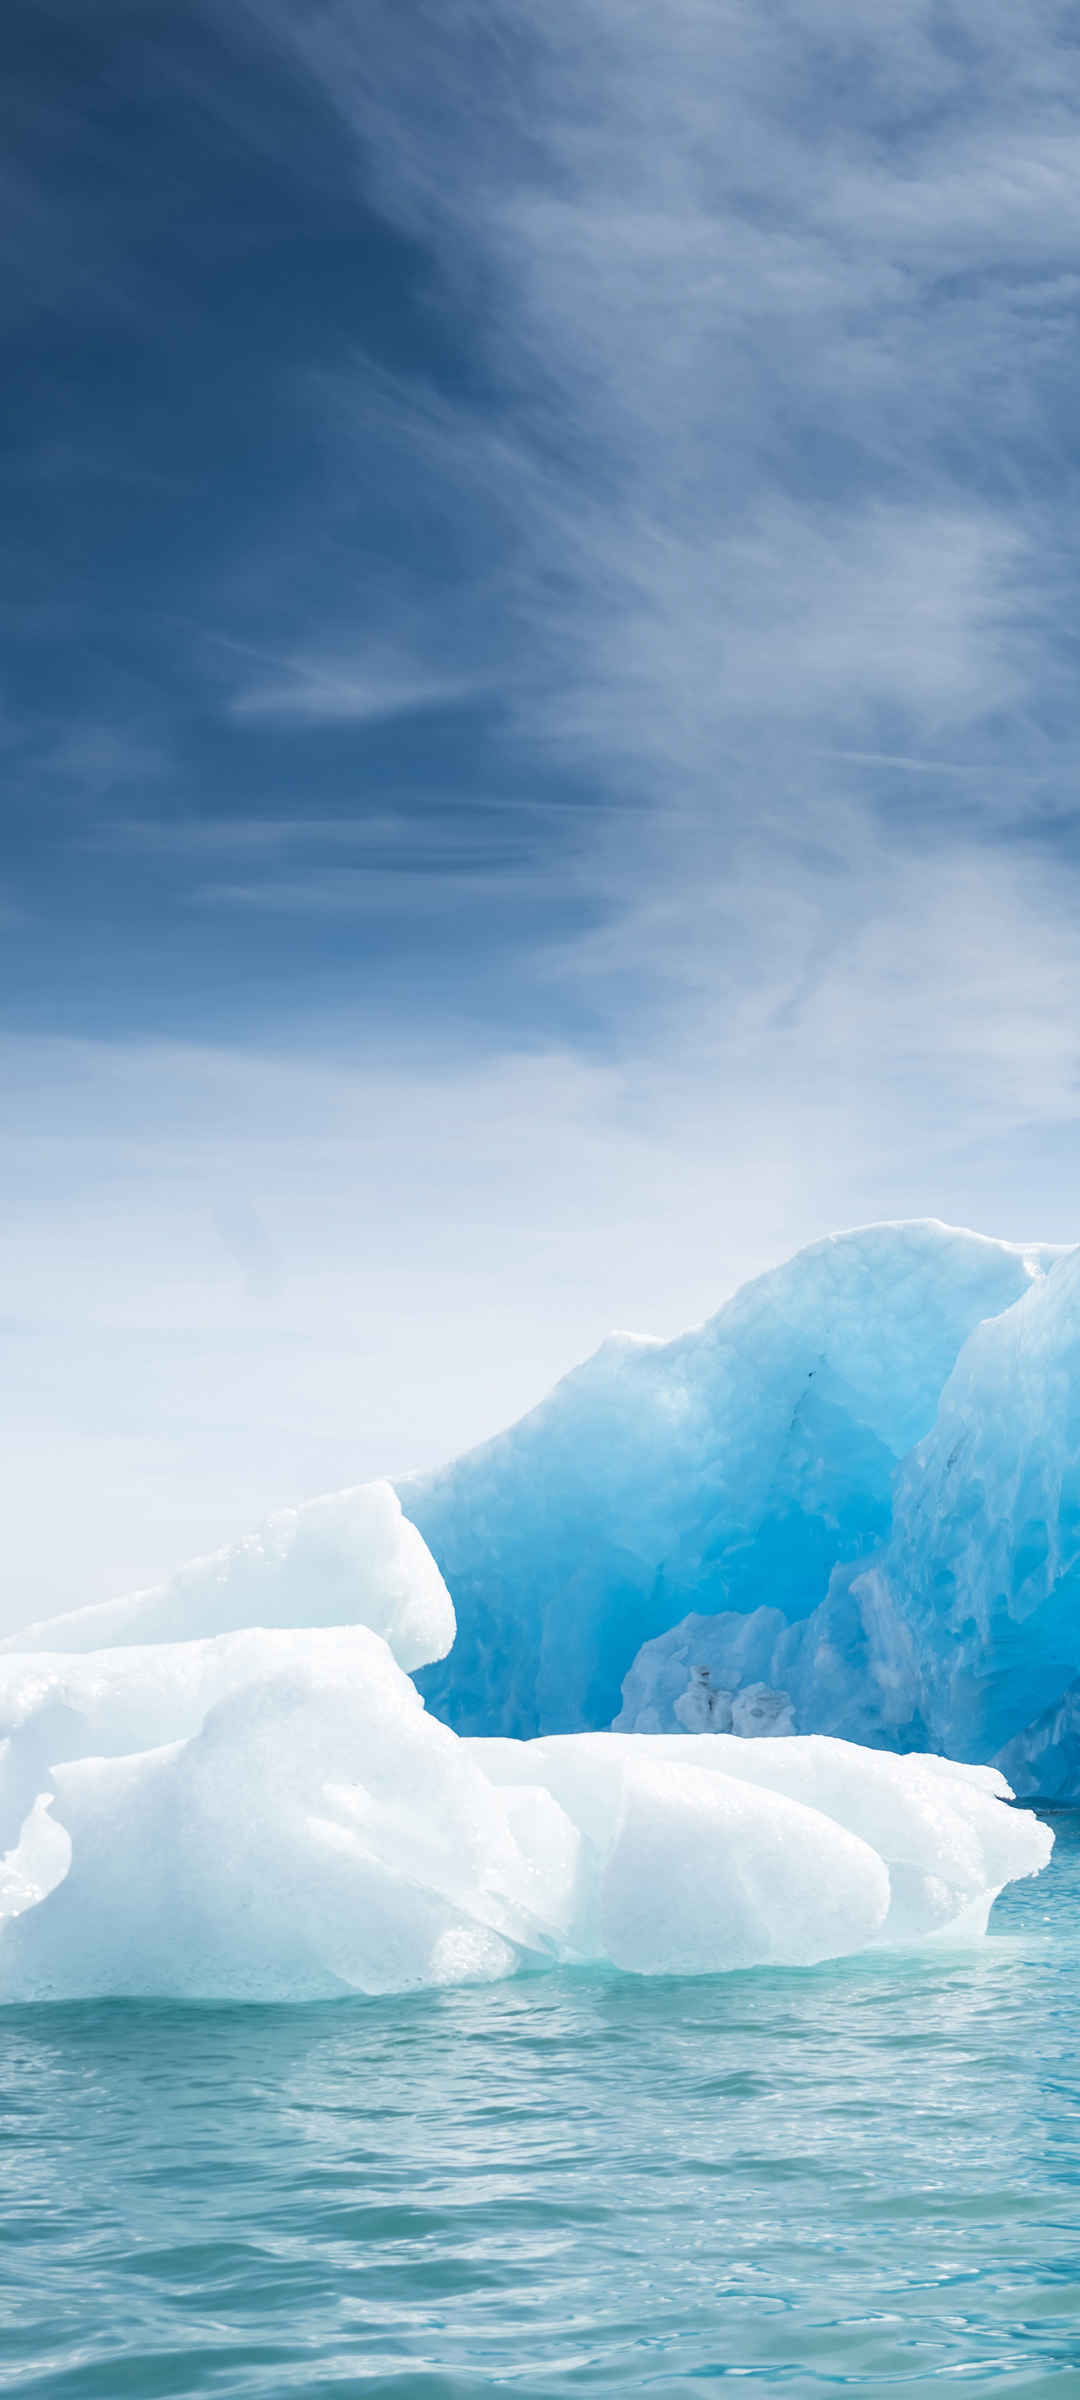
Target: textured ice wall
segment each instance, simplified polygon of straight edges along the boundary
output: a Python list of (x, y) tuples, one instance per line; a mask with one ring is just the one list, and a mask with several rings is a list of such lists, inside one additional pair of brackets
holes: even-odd
[[(9, 1755), (22, 1758), (21, 1833), (0, 1865), (0, 1998), (23, 2001), (115, 1993), (282, 2000), (407, 1989), (554, 1965), (598, 1963), (641, 1974), (716, 1972), (764, 1963), (802, 1965), (884, 1944), (977, 1936), (999, 1887), (1046, 1864), (1051, 1837), (1034, 1819), (1005, 1807), (1001, 1779), (926, 1759), (893, 1759), (825, 1741), (644, 1740), (599, 1734), (531, 1743), (464, 1741), (430, 1715), (378, 1635), (360, 1628), (247, 1636), (8, 1664)], [(128, 1750), (141, 1720), (156, 1746)], [(82, 1755), (87, 1737), (116, 1753)]]
[[(608, 1724), (620, 1708), (620, 1686), (641, 1646), (687, 1618), (729, 1614), (734, 1628), (763, 1606), (781, 1631), (824, 1601), (835, 1569), (866, 1563), (888, 1537), (896, 1466), (933, 1424), (941, 1389), (974, 1326), (1016, 1303), (1058, 1253), (1046, 1247), (1021, 1248), (930, 1222), (876, 1226), (828, 1239), (746, 1286), (703, 1328), (668, 1344), (616, 1336), (516, 1427), (437, 1474), (415, 1477), (400, 1487), (408, 1511), (434, 1552), (453, 1593), (459, 1632), (453, 1652), (421, 1681), (431, 1706), (462, 1732), (525, 1734)], [(749, 1639), (743, 1680), (785, 1685), (761, 1625)], [(831, 1723), (828, 1713), (799, 1723)]]
[(1010, 1308), (971, 1333), (943, 1390), (934, 1428), (897, 1470), (890, 1535), (873, 1561), (836, 1569), (826, 1598), (806, 1620), (790, 1625), (776, 1609), (687, 1619), (641, 1649), (625, 1680), (620, 1727), (645, 1733), (675, 1726), (676, 1698), (694, 1667), (706, 1665), (716, 1686), (754, 1675), (789, 1692), (797, 1725), (897, 1747), (923, 1746), (967, 1758), (999, 1759), (1024, 1796), (1074, 1798), (1080, 1787), (1080, 1253), (1071, 1251)]
[(1021, 1799), (1074, 1803), (1080, 1794), (1080, 1678), (1070, 1683), (1056, 1701), (1017, 1733), (998, 1753), (998, 1764)]
[(1080, 1251), (1073, 1251), (1015, 1307), (972, 1334), (945, 1389), (934, 1430), (905, 1463), (897, 1482), (891, 1537), (878, 1564), (854, 1588), (868, 1625), (868, 1661), (890, 1722), (917, 1718), (935, 1745), (969, 1756), (991, 1757), (1006, 1743), (1017, 1767), (1025, 1728), (1055, 1707), (1080, 1670)]

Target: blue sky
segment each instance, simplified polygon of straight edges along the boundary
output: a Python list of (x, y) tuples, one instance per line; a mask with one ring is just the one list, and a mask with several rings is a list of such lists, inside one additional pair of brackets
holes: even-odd
[(5, 16), (13, 112), (3, 174), (7, 317), (0, 1068), (10, 1134), (1, 1298), (15, 1491), (8, 1618), (148, 1576), (286, 1498), (437, 1457), (498, 1426), (617, 1322), (666, 1333), (709, 1311), (740, 1276), (837, 1224), (918, 1212), (1064, 1241), (1077, 1232), (1077, 321), (1080, 308), (1080, 10), (1055, 4), (588, 0), (445, 5), (32, 5)]

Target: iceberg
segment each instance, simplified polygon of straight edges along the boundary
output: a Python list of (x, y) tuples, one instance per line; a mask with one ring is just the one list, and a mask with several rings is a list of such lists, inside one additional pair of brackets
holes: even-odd
[[(66, 1648), (7, 1650), (0, 1660), (0, 2000), (19, 2002), (116, 1995), (287, 2001), (405, 1990), (567, 1966), (640, 1974), (709, 1974), (766, 1964), (799, 1967), (881, 1946), (976, 1939), (1003, 1884), (1045, 1866), (1052, 1837), (1032, 1816), (1012, 1810), (1001, 1774), (930, 1757), (895, 1757), (821, 1737), (769, 1737), (776, 1712), (753, 1702), (753, 1741), (725, 1731), (652, 1738), (598, 1731), (527, 1740), (463, 1737), (430, 1713), (394, 1647), (427, 1664), (446, 1640), (448, 1601), (437, 1568), (382, 1486), (273, 1520), (273, 1529), (177, 1576), (159, 1592), (57, 1621)], [(316, 1621), (292, 1627), (235, 1620), (284, 1607), (286, 1592)], [(346, 1588), (379, 1624), (334, 1622)], [(99, 1625), (127, 1638), (90, 1649), (85, 1636)]]
[(1017, 1798), (1071, 1804), (1080, 1792), (1080, 1678), (1067, 1686), (1060, 1698), (1016, 1734), (998, 1753), (1000, 1770), (1012, 1780)]
[(1080, 1670), (1080, 1251), (1071, 1251), (1011, 1309), (979, 1327), (968, 1340), (944, 1389), (933, 1430), (904, 1463), (897, 1480), (890, 1536), (878, 1558), (852, 1588), (866, 1631), (866, 1661), (883, 1729), (917, 1723), (931, 1745), (971, 1757), (1043, 1757), (1039, 1788), (1049, 1797), (1065, 1772), (1066, 1724), (1040, 1749), (1045, 1717), (1055, 1716)]
[(1002, 1777), (928, 1758), (895, 1758), (824, 1739), (642, 1738), (599, 1732), (521, 1742), (461, 1738), (431, 1714), (380, 1636), (361, 1627), (242, 1635), (73, 1655), (28, 1654), (5, 1663), (4, 1805), (11, 1842), (0, 1866), (0, 1999), (25, 2002), (113, 1994), (285, 2001), (393, 1991), (565, 1966), (601, 1965), (634, 1974), (708, 1974), (761, 1964), (804, 1966), (877, 1946), (977, 1938), (1001, 1886), (1046, 1864), (1052, 1837), (1033, 1817), (1010, 1810)]
[(112, 1993), (287, 2000), (394, 1991), (566, 1966), (648, 1975), (813, 1964), (880, 1947), (977, 1939), (1001, 1887), (1046, 1865), (1052, 1836), (1010, 1798), (1074, 1797), (1080, 1778), (1080, 1255), (919, 1224), (876, 1227), (821, 1243), (744, 1289), (701, 1331), (668, 1344), (615, 1338), (516, 1428), (434, 1476), (365, 1486), (279, 1512), (260, 1531), (146, 1591), (33, 1626), (0, 1645), (0, 1998), (11, 2001)]
[[(893, 1531), (896, 1475), (932, 1431), (945, 1385), (975, 1328), (1042, 1290), (1059, 1251), (1050, 1245), (1013, 1245), (930, 1221), (880, 1225), (828, 1238), (742, 1288), (704, 1327), (668, 1343), (617, 1335), (516, 1426), (440, 1471), (403, 1480), (397, 1489), (452, 1590), (459, 1631), (453, 1649), (421, 1678), (430, 1707), (463, 1734), (526, 1736), (607, 1726), (676, 1731), (673, 1706), (699, 1663), (736, 1694), (754, 1682), (791, 1699), (800, 1730), (844, 1730), (861, 1664), (862, 1615), (878, 1603), (849, 1599), (852, 1577), (879, 1558)], [(838, 1715), (828, 1692), (833, 1665), (820, 1620), (790, 1665), (784, 1637), (828, 1602), (836, 1641), (855, 1645)], [(644, 1688), (659, 1658), (645, 1646), (667, 1638), (679, 1652), (654, 1691)], [(892, 1738), (872, 1705), (854, 1726), (868, 1740)], [(723, 1617), (726, 1631), (696, 1652), (694, 1627)], [(928, 1728), (913, 1716), (910, 1747), (927, 1746)], [(817, 1677), (820, 1707), (808, 1695)]]
[(294, 1629), (308, 1626), (363, 1625), (382, 1635), (406, 1670), (440, 1659), (454, 1642), (455, 1618), (450, 1596), (430, 1553), (389, 1484), (380, 1480), (276, 1512), (255, 1534), (184, 1567), (163, 1584), (117, 1600), (94, 1604), (29, 1626), (0, 1642), (0, 1654), (39, 1648), (63, 1652), (94, 1651), (117, 1645), (167, 1643), (254, 1626)]
[(793, 1724), (869, 1743), (946, 1752), (954, 1758), (996, 1760), (1023, 1797), (1065, 1801), (1080, 1795), (1080, 1250), (1060, 1256), (1013, 1305), (973, 1329), (943, 1387), (934, 1425), (896, 1469), (889, 1533), (872, 1558), (835, 1567), (826, 1594), (807, 1618), (791, 1622), (776, 1608), (688, 1617), (641, 1647), (626, 1676), (618, 1726), (638, 1732), (672, 1731), (681, 1718), (690, 1676), (707, 1672), (711, 1685), (736, 1695), (751, 1676), (789, 1695)]

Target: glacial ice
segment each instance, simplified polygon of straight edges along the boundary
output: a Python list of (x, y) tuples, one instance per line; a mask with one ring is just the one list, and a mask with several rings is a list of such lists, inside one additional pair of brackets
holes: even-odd
[(1076, 1798), (1080, 1785), (1080, 1250), (1060, 1257), (1015, 1304), (973, 1330), (942, 1390), (935, 1425), (896, 1470), (890, 1529), (875, 1555), (834, 1568), (826, 1594), (809, 1616), (791, 1623), (777, 1608), (690, 1616), (641, 1647), (625, 1678), (619, 1727), (639, 1733), (674, 1729), (692, 1675), (707, 1668), (712, 1686), (736, 1692), (753, 1677), (788, 1693), (796, 1726), (899, 1749), (924, 1747), (968, 1759), (997, 1759), (1022, 1797)]
[[(800, 1729), (847, 1730), (853, 1687), (839, 1660), (843, 1697), (836, 1715), (827, 1689), (834, 1667), (822, 1620), (816, 1660), (807, 1636), (789, 1673), (784, 1637), (832, 1596), (837, 1639), (863, 1644), (862, 1618), (877, 1602), (850, 1598), (851, 1579), (880, 1554), (891, 1533), (896, 1470), (932, 1429), (943, 1387), (974, 1328), (1040, 1289), (1058, 1251), (1047, 1245), (1016, 1246), (930, 1222), (873, 1226), (818, 1243), (744, 1287), (701, 1329), (667, 1343), (616, 1336), (518, 1425), (437, 1473), (410, 1478), (397, 1488), (450, 1584), (459, 1627), (454, 1649), (420, 1679), (430, 1706), (462, 1733), (526, 1735), (604, 1726), (617, 1716), (623, 1679), (634, 1673), (618, 1724), (674, 1729), (673, 1703), (700, 1662), (736, 1693), (754, 1681), (792, 1697)], [(675, 1685), (669, 1658), (654, 1692), (643, 1688), (659, 1657), (642, 1649), (664, 1638), (681, 1651)], [(870, 1741), (890, 1738), (871, 1698), (857, 1723)], [(725, 1618), (726, 1638), (696, 1651), (694, 1628)], [(929, 1726), (912, 1718), (911, 1746), (926, 1746)], [(817, 1677), (821, 1707), (808, 1697)]]
[(385, 1483), (282, 1511), (260, 1532), (148, 1591), (30, 1628), (0, 1646), (0, 1999), (115, 1993), (286, 1999), (396, 1990), (566, 1964), (649, 1974), (810, 1963), (884, 1945), (973, 1938), (1001, 1886), (1046, 1864), (1051, 1835), (1007, 1796), (1076, 1796), (1080, 1774), (1080, 1257), (917, 1224), (835, 1237), (746, 1288), (701, 1332), (672, 1344), (610, 1343), (521, 1425), (442, 1473), (402, 1485), (415, 1526)]
[(425, 1544), (387, 1482), (373, 1482), (276, 1512), (255, 1534), (182, 1568), (163, 1585), (29, 1625), (0, 1643), (0, 1653), (41, 1649), (65, 1652), (95, 1651), (120, 1644), (166, 1644), (251, 1627), (366, 1626), (386, 1639), (399, 1662), (407, 1671), (440, 1659), (455, 1640), (455, 1616), (447, 1588)]
[(638, 1974), (715, 1972), (761, 1964), (804, 1965), (877, 1946), (977, 1936), (1000, 1886), (1045, 1865), (1052, 1837), (1032, 1817), (1008, 1809), (1002, 1779), (928, 1758), (895, 1758), (823, 1739), (653, 1738), (590, 1734), (527, 1741), (463, 1739), (433, 1717), (380, 1636), (362, 1627), (254, 1633), (92, 1653), (9, 1657), (2, 1703), (8, 1850), (0, 1866), (0, 1999), (23, 2001), (114, 1994), (289, 2000), (401, 1990), (568, 1964), (599, 1964)]
[(934, 1429), (905, 1462), (897, 1479), (890, 1540), (852, 1589), (866, 1630), (866, 1659), (884, 1730), (918, 1725), (931, 1745), (974, 1758), (1006, 1752), (1019, 1772), (1023, 1748), (1044, 1761), (1038, 1788), (1049, 1795), (1048, 1777), (1061, 1772), (1061, 1727), (1056, 1767), (1042, 1743), (1042, 1721), (1055, 1713), (1080, 1670), (1080, 1251), (1071, 1251), (1017, 1305), (972, 1333), (945, 1387)]
[(1074, 1803), (1080, 1793), (1080, 1678), (1070, 1683), (1059, 1698), (1004, 1745), (997, 1756), (1001, 1771), (1013, 1781), (1017, 1798), (1042, 1800), (1051, 1803)]

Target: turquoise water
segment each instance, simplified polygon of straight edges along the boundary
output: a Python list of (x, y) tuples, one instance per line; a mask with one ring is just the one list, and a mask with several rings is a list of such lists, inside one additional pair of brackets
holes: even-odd
[(1005, 1895), (982, 1950), (665, 1984), (566, 1975), (400, 2000), (275, 2010), (116, 2003), (4, 2011), (0, 2016), (3, 2257), (0, 2391), (77, 2400), (195, 2396), (464, 2400), (495, 2385), (520, 2395), (687, 2394), (746, 2384), (765, 2395), (892, 2394), (958, 2385), (966, 2395), (1080, 2394), (1080, 1815), (1064, 1815), (1050, 1873)]

